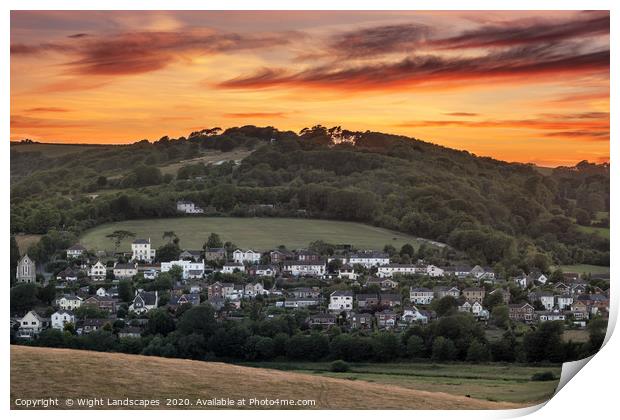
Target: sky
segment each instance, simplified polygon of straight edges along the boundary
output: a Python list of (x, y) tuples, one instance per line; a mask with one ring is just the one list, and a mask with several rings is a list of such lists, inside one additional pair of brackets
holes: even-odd
[(31, 139), (45, 142), (126, 144), (143, 139), (156, 140), (165, 135), (175, 138), (203, 128), (254, 125), (297, 131), (316, 124), (405, 135), (453, 148), (508, 161), (529, 162), (544, 166), (571, 165), (585, 159), (597, 163), (609, 161), (609, 11), (489, 12), (378, 11), (367, 12), (187, 11), (12, 11), (11, 16), (11, 140)]

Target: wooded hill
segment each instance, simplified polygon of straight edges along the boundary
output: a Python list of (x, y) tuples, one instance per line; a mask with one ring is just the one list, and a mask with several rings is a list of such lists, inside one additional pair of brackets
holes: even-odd
[[(56, 230), (68, 231), (64, 237), (68, 242), (85, 229), (107, 222), (148, 217), (168, 217), (176, 215), (176, 199), (189, 199), (206, 209), (208, 215), (311, 217), (363, 222), (446, 243), (468, 255), (472, 262), (490, 265), (500, 263), (504, 268), (547, 271), (552, 264), (609, 264), (609, 240), (582, 230), (578, 224), (608, 226), (609, 203), (609, 165), (582, 162), (574, 167), (542, 172), (532, 165), (502, 162), (406, 137), (374, 132), (359, 132), (316, 126), (297, 133), (266, 127), (243, 126), (224, 130), (206, 129), (178, 139), (163, 138), (153, 143), (144, 140), (127, 146), (105, 146), (58, 154), (16, 144), (11, 147), (11, 231), (43, 234)], [(217, 152), (239, 149), (253, 149), (252, 153), (238, 164), (232, 161), (219, 164), (190, 163), (181, 166), (176, 175), (162, 172), (163, 166)]]

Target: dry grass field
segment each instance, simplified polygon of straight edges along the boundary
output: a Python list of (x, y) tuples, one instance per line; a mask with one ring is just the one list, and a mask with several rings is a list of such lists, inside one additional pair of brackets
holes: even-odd
[(30, 246), (36, 244), (40, 239), (42, 235), (32, 234), (19, 234), (15, 235), (15, 239), (20, 252), (20, 255), (24, 255), (27, 251)]
[[(440, 392), (431, 392), (406, 388), (394, 385), (372, 383), (359, 380), (355, 381), (267, 369), (246, 367), (227, 364), (110, 353), (103, 353), (75, 350), (11, 346), (11, 406), (16, 409), (15, 398), (60, 398), (60, 409), (68, 408), (64, 402), (66, 398), (101, 398), (160, 399), (162, 405), (156, 408), (214, 408), (196, 405), (197, 399), (230, 398), (234, 400), (255, 398), (259, 399), (316, 400), (315, 405), (302, 408), (329, 409), (504, 409), (517, 408), (523, 405), (479, 400)], [(165, 406), (167, 398), (189, 399), (190, 405), (179, 407)], [(282, 406), (247, 406), (238, 408), (282, 408)], [(74, 405), (70, 408), (85, 408)]]

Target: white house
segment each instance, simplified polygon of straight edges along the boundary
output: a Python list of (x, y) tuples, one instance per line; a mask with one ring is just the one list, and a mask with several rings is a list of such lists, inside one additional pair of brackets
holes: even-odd
[(245, 267), (242, 263), (238, 262), (233, 262), (231, 263), (226, 263), (223, 267), (221, 271), (223, 273), (231, 274), (235, 272), (236, 271), (241, 272), (245, 272)]
[(202, 214), (205, 212), (204, 211), (201, 207), (197, 206), (194, 202), (186, 200), (181, 200), (177, 201), (177, 211), (180, 212), (187, 214)]
[(246, 262), (253, 263), (258, 263), (260, 260), (261, 254), (252, 250), (248, 250), (244, 252), (244, 251), (238, 249), (233, 252), (233, 260), (238, 263), (242, 263)]
[(293, 276), (324, 276), (326, 271), (325, 263), (321, 261), (286, 261), (283, 266), (283, 271)]
[(406, 323), (414, 323), (428, 324), (428, 316), (422, 314), (415, 306), (410, 308), (405, 308), (402, 315), (401, 320)]
[(73, 313), (69, 311), (63, 310), (62, 309), (52, 314), (51, 319), (51, 327), (63, 331), (66, 323), (71, 323), (75, 325), (75, 317)]
[(102, 287), (101, 287), (96, 290), (96, 295), (100, 297), (104, 297), (108, 296), (106, 289)]
[(434, 265), (427, 265), (426, 268), (426, 274), (430, 277), (443, 277), (445, 273), (445, 271), (441, 268)]
[(58, 306), (63, 310), (73, 311), (81, 306), (83, 302), (83, 298), (75, 295), (64, 295), (56, 301)]
[(197, 262), (183, 260), (178, 261), (164, 262), (161, 263), (161, 273), (168, 272), (174, 266), (178, 266), (182, 268), (182, 276), (183, 280), (194, 279), (200, 279), (204, 277), (204, 273), (205, 269), (204, 260)]
[(128, 308), (130, 312), (141, 314), (145, 313), (153, 309), (157, 308), (158, 302), (158, 291), (150, 292), (140, 291), (136, 291), (136, 293), (132, 304)]
[(365, 252), (357, 253), (351, 255), (348, 260), (348, 264), (353, 265), (358, 264), (368, 268), (374, 267), (378, 267), (384, 265), (388, 265), (390, 262), (389, 255), (385, 253), (370, 251)]
[(463, 312), (469, 312), (473, 314), (474, 316), (479, 317), (484, 309), (482, 305), (479, 301), (465, 301), (463, 304), (458, 307), (458, 311)]
[(138, 274), (137, 263), (115, 263), (113, 270), (113, 272), (115, 279), (129, 279)]
[(266, 294), (264, 288), (262, 284), (258, 282), (254, 283), (255, 284), (250, 283), (245, 285), (244, 294), (245, 297), (252, 298), (257, 297), (255, 296)]
[(90, 268), (89, 275), (93, 281), (104, 281), (106, 278), (106, 273), (107, 271), (106, 266), (100, 261), (98, 261)]
[(351, 265), (347, 264), (344, 264), (339, 268), (338, 273), (338, 278), (341, 279), (346, 279), (354, 281), (356, 280), (358, 276), (354, 269)]
[(430, 304), (434, 297), (434, 292), (427, 288), (416, 288), (412, 287), (410, 290), (410, 302), (417, 304)]
[(144, 239), (137, 239), (132, 242), (132, 261), (140, 261), (144, 262), (151, 263), (154, 258), (156, 254), (156, 250), (151, 248), (151, 243), (150, 238), (148, 240)]
[(563, 310), (571, 307), (573, 303), (573, 296), (569, 295), (559, 295), (557, 296), (556, 297), (557, 305), (560, 310)]
[(565, 321), (566, 318), (564, 314), (556, 310), (552, 311), (547, 311), (535, 312), (538, 316), (539, 321)]
[(252, 270), (255, 276), (268, 277), (273, 277), (277, 274), (276, 273), (275, 269), (271, 266), (267, 265), (261, 265), (257, 266), (254, 266)]
[(158, 277), (159, 273), (159, 271), (155, 269), (149, 269), (144, 271), (143, 275), (145, 280), (154, 280)]
[(23, 338), (29, 338), (33, 337), (37, 335), (46, 328), (49, 324), (48, 320), (38, 315), (35, 311), (31, 310), (19, 321), (19, 336)]
[(330, 296), (330, 302), (328, 308), (331, 311), (349, 311), (353, 309), (353, 292), (349, 291), (333, 291)]
[(67, 258), (78, 258), (86, 251), (85, 247), (80, 244), (76, 244), (67, 249), (66, 254), (67, 252)]
[(553, 309), (555, 302), (555, 298), (553, 294), (549, 292), (533, 292), (528, 295), (528, 297), (531, 302), (540, 301), (543, 306), (544, 306), (545, 310), (549, 311)]
[(415, 265), (409, 264), (391, 264), (387, 265), (378, 267), (377, 275), (381, 278), (390, 278), (397, 274), (404, 275), (422, 274), (426, 272), (426, 268)]

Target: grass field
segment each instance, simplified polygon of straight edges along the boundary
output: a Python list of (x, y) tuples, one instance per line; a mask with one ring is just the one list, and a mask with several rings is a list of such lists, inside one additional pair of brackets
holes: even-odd
[[(255, 398), (260, 399), (314, 400), (316, 404), (308, 408), (331, 409), (508, 409), (527, 405), (502, 402), (494, 402), (443, 393), (384, 383), (376, 383), (300, 373), (239, 366), (226, 364), (110, 353), (103, 353), (75, 350), (11, 346), (11, 408), (16, 408), (15, 399), (55, 397), (61, 399), (59, 409), (68, 408), (65, 402), (67, 398), (137, 399), (161, 399), (162, 405), (153, 408), (210, 408), (196, 405), (197, 399), (230, 398), (235, 400)], [(188, 398), (193, 406), (172, 407), (165, 406), (166, 398)], [(238, 408), (283, 408), (276, 406), (247, 406)], [(71, 408), (85, 408), (74, 404)]]
[(242, 160), (253, 152), (249, 150), (238, 149), (228, 152), (222, 152), (214, 150), (212, 151), (208, 151), (205, 155), (195, 158), (174, 163), (160, 167), (162, 174), (170, 174), (175, 175), (181, 167), (199, 163), (204, 164), (216, 164), (220, 162)]
[[(219, 234), (223, 241), (231, 241), (241, 248), (254, 248), (260, 251), (272, 249), (280, 245), (285, 245), (290, 249), (307, 247), (310, 242), (317, 240), (338, 244), (351, 244), (359, 248), (382, 249), (387, 243), (399, 247), (406, 243), (418, 246), (419, 240), (412, 236), (397, 232), (358, 223), (310, 219), (264, 218), (192, 217), (178, 217), (180, 218), (134, 220), (102, 225), (85, 232), (80, 241), (86, 248), (94, 250), (114, 250), (113, 242), (105, 236), (116, 230), (126, 230), (136, 233), (138, 238), (150, 238), (157, 247), (165, 242), (162, 236), (164, 231), (173, 231), (179, 236), (181, 248), (200, 249), (212, 231)], [(130, 238), (121, 244), (120, 250), (130, 250)]]
[[(351, 371), (343, 373), (330, 372), (328, 363), (277, 363), (260, 363), (261, 367), (308, 373), (312, 374), (356, 381), (360, 380), (374, 383), (392, 385), (412, 389), (422, 389), (433, 392), (439, 392), (491, 401), (502, 401), (523, 404), (539, 403), (550, 398), (558, 385), (561, 367), (534, 367), (513, 365), (487, 364), (476, 365), (472, 364), (393, 363), (381, 364), (359, 363), (350, 364)], [(552, 371), (558, 380), (543, 382), (530, 381), (531, 377), (535, 372)]]
[(586, 233), (591, 233), (596, 234), (604, 238), (610, 239), (610, 229), (606, 227), (602, 227), (582, 226), (578, 226), (578, 230), (579, 230)]
[(15, 236), (16, 242), (20, 252), (20, 255), (23, 255), (28, 249), (32, 245), (37, 244), (40, 239), (42, 235), (30, 234), (20, 234)]
[(599, 266), (593, 265), (580, 264), (576, 265), (563, 265), (559, 267), (564, 272), (572, 272), (582, 274), (582, 273), (599, 274), (604, 274), (610, 272), (610, 267), (606, 266)]

